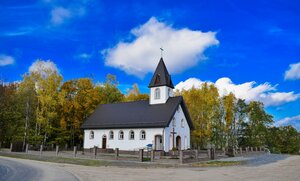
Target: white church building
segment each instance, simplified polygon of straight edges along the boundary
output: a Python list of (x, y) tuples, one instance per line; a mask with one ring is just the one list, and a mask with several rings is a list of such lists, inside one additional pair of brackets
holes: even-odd
[(190, 148), (190, 133), (193, 128), (192, 122), (189, 113), (182, 96), (174, 96), (173, 91), (174, 87), (173, 83), (162, 58), (161, 58), (149, 85), (150, 91), (150, 99), (140, 101), (106, 104), (99, 105), (97, 109), (91, 115), (83, 124), (81, 128), (84, 130), (84, 148), (87, 149), (96, 146), (103, 149), (113, 149), (118, 148), (121, 150), (137, 150), (152, 145), (153, 149), (167, 152), (173, 148), (184, 150)]

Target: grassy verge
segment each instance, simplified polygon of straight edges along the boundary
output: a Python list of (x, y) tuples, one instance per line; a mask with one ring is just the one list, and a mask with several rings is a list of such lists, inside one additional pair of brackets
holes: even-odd
[(89, 166), (108, 166), (109, 164), (108, 162), (97, 160), (92, 160), (76, 158), (57, 157), (47, 156), (32, 155), (18, 154), (12, 154), (4, 153), (0, 153), (0, 156), (2, 156), (14, 158), (26, 159), (40, 161), (58, 163), (63, 163), (80, 165)]
[(192, 166), (199, 167), (212, 167), (227, 166), (232, 166), (239, 165), (242, 163), (239, 161), (207, 161), (209, 162), (199, 163), (192, 164)]

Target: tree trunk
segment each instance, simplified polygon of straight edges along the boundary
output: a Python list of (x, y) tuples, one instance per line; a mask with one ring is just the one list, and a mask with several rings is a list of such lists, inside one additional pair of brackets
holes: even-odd
[(26, 116), (25, 121), (24, 134), (23, 143), (23, 147), (22, 147), (24, 151), (26, 145), (27, 137), (28, 124), (29, 116), (29, 99), (28, 97), (26, 104)]

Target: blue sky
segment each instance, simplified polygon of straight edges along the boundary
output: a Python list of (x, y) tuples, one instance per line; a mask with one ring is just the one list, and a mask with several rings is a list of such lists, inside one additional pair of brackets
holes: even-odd
[(231, 91), (247, 100), (259, 100), (264, 102), (269, 113), (273, 115), (277, 125), (294, 124), (300, 131), (300, 20), (300, 3), (296, 1), (283, 0), (263, 1), (214, 1), (210, 0), (202, 1), (107, 1), (85, 0), (70, 1), (48, 0), (35, 1), (31, 0), (0, 1), (0, 78), (8, 82), (21, 80), (21, 75), (29, 71), (29, 67), (38, 59), (52, 60), (66, 80), (82, 77), (92, 77), (95, 82), (103, 82), (107, 73), (115, 74), (124, 93), (134, 83), (138, 83), (142, 92), (148, 92), (147, 86), (149, 82), (153, 71), (160, 58), (160, 47), (164, 48), (163, 56), (177, 89), (188, 88), (192, 85), (198, 85), (205, 80), (213, 83), (218, 87), (221, 94), (225, 94)]

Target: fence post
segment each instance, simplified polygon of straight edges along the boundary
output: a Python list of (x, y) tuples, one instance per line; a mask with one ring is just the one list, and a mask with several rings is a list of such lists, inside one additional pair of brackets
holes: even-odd
[(198, 162), (198, 149), (196, 149), (195, 152), (195, 158)]
[(209, 159), (214, 160), (215, 158), (215, 149), (213, 148), (211, 148), (210, 152), (211, 150), (211, 158)]
[(11, 143), (10, 146), (10, 152), (14, 151), (13, 150), (13, 143)]
[(96, 159), (97, 153), (97, 148), (98, 147), (94, 146), (94, 151), (93, 149), (94, 155), (95, 160)]
[(28, 153), (29, 145), (30, 144), (26, 144), (25, 151), (25, 153)]
[(75, 158), (77, 154), (77, 146), (74, 146), (73, 155)]
[(56, 145), (56, 156), (58, 156), (59, 150), (59, 145)]
[(183, 158), (184, 154), (183, 156), (183, 150), (180, 150), (179, 153), (179, 158), (180, 164), (183, 164)]
[(155, 151), (153, 150), (151, 150), (150, 158), (151, 156), (150, 160), (151, 158), (151, 162), (154, 162), (155, 156)]
[(207, 149), (207, 153), (208, 159), (211, 159), (211, 150), (209, 149)]
[(40, 156), (42, 156), (43, 149), (43, 145), (40, 145)]
[(235, 157), (236, 155), (236, 149), (234, 148), (232, 148), (232, 156)]
[(139, 149), (139, 161), (142, 162), (143, 162), (143, 149)]
[(116, 148), (115, 151), (115, 159), (118, 160), (119, 154), (119, 148)]

